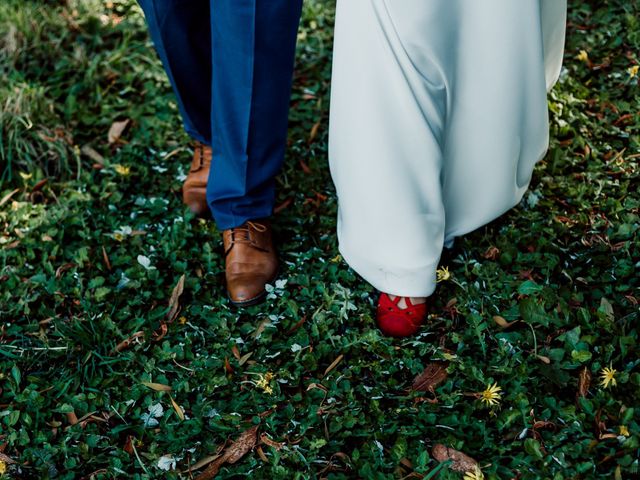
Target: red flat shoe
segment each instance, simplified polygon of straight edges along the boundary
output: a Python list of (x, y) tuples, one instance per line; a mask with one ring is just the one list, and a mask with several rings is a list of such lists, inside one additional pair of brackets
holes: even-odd
[(401, 309), (398, 304), (402, 297), (396, 297), (393, 301), (387, 293), (382, 293), (378, 302), (377, 315), (377, 322), (380, 329), (385, 335), (396, 337), (406, 337), (414, 335), (418, 332), (419, 328), (425, 321), (427, 317), (427, 303), (420, 304), (416, 305), (412, 304), (410, 298), (406, 297), (407, 308)]

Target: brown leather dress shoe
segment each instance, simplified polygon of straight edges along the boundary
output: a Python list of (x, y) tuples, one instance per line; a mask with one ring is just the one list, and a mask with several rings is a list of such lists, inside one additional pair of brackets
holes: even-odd
[(183, 203), (189, 206), (190, 210), (196, 214), (196, 216), (204, 218), (211, 218), (211, 214), (206, 199), (206, 190), (212, 156), (212, 151), (211, 147), (199, 142), (196, 142), (190, 170), (183, 185)]
[(223, 231), (223, 240), (225, 252), (227, 290), (230, 301), (234, 306), (243, 307), (254, 305), (262, 301), (266, 295), (265, 284), (275, 281), (278, 269), (278, 261), (272, 241), (271, 224), (267, 221), (249, 221), (241, 226)]

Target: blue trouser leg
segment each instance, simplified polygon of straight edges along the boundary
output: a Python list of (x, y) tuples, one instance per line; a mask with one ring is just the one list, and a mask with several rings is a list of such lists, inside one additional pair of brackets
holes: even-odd
[[(249, 220), (271, 215), (274, 201), (274, 178), (281, 168), (286, 146), (288, 109), (298, 24), (303, 0), (140, 0), (148, 20), (154, 42), (176, 92), (187, 131), (195, 137), (207, 143), (210, 137), (213, 150), (213, 160), (207, 191), (207, 199), (219, 229), (233, 228)], [(210, 117), (208, 125), (202, 118), (204, 110)], [(208, 49), (210, 53), (208, 62), (202, 60)], [(203, 19), (210, 19), (210, 23), (203, 25)], [(211, 80), (206, 86), (207, 74)]]
[(212, 118), (214, 158), (207, 191), (207, 198), (218, 227), (224, 229), (240, 225), (247, 220), (271, 216), (274, 200), (274, 178), (281, 168), (286, 146), (288, 110), (298, 24), (303, 0), (211, 0), (212, 13), (213, 65), (213, 97)]
[(151, 37), (175, 92), (185, 129), (190, 136), (206, 144), (211, 144), (211, 34), (209, 18), (210, 14), (210, 0), (138, 0), (145, 14)]

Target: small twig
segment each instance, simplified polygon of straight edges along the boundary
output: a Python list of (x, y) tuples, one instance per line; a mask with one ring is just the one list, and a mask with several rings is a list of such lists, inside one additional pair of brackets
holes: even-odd
[(131, 442), (131, 446), (134, 453), (138, 461), (144, 472), (148, 475), (149, 475), (149, 473), (138, 454), (137, 450), (135, 446), (135, 437)]
[(538, 357), (537, 350), (537, 340), (534, 328), (533, 327), (530, 323), (525, 322), (531, 329), (533, 335), (534, 345), (534, 356)]

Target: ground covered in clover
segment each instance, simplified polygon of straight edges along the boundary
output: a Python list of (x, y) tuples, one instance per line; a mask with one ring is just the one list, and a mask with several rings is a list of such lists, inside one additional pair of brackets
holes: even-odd
[(638, 472), (640, 431), (638, 328), (640, 101), (639, 93), (640, 5), (623, 0), (571, 2), (565, 71), (550, 97), (552, 138), (549, 156), (538, 164), (531, 187), (520, 205), (498, 220), (459, 240), (443, 258), (431, 325), (414, 339), (392, 340), (382, 337), (374, 325), (375, 292), (349, 269), (338, 255), (335, 232), (336, 199), (326, 164), (333, 2), (307, 1), (300, 36), (286, 168), (280, 177), (276, 225), (284, 268), (265, 305), (240, 312), (231, 309), (224, 295), (222, 250), (214, 225), (192, 218), (181, 205), (180, 189), (191, 154), (169, 86), (150, 45), (140, 12), (132, 0), (2, 0), (0, 6), (0, 471), (10, 478), (242, 478), (458, 479), (464, 469), (489, 479), (559, 479), (630, 478)]

